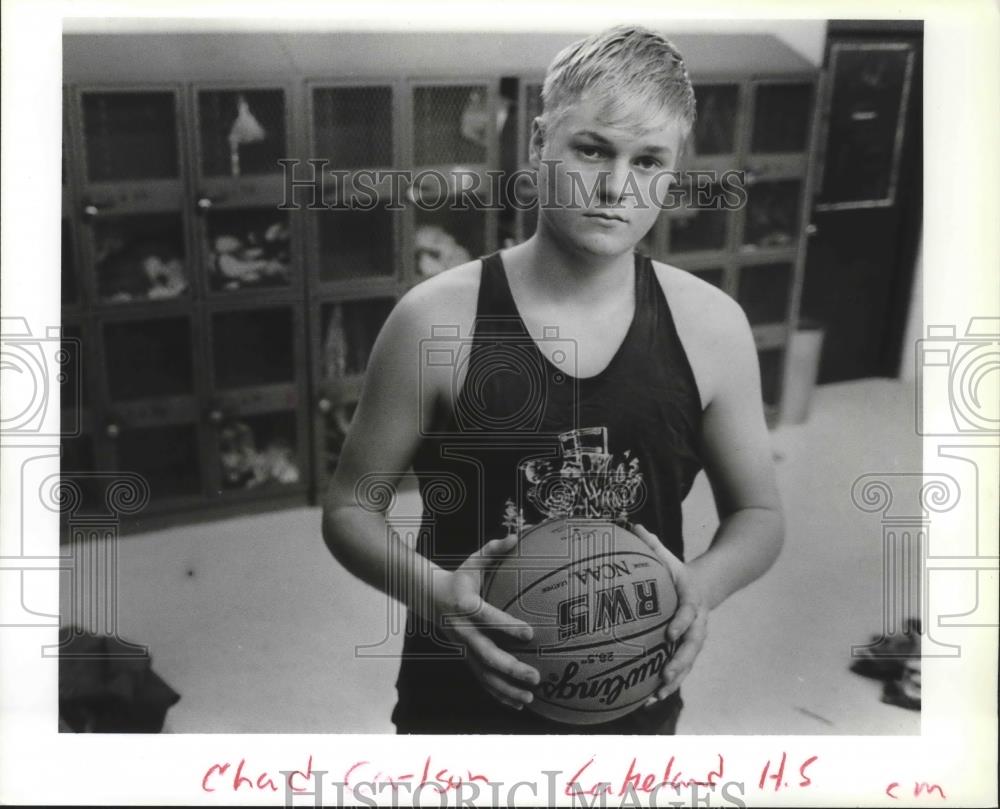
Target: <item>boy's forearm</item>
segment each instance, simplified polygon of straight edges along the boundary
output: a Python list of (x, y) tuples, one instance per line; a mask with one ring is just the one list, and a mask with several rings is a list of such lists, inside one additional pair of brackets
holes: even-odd
[(346, 506), (324, 510), (322, 527), (324, 542), (336, 559), (350, 572), (362, 580), (399, 601), (422, 617), (432, 618), (434, 607), (433, 595), (436, 580), (447, 572), (416, 551), (391, 530), (383, 514), (370, 512), (355, 506)]
[(733, 512), (722, 521), (709, 548), (705, 553), (689, 562), (687, 566), (700, 585), (710, 609), (714, 609), (731, 595), (763, 575), (772, 565), (780, 552), (784, 538), (784, 519), (780, 510), (768, 508), (748, 508)]

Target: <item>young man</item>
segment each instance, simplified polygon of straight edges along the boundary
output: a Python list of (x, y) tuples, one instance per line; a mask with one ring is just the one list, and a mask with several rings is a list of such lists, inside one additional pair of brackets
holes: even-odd
[[(744, 313), (731, 298), (687, 272), (640, 257), (634, 248), (655, 222), (666, 187), (665, 173), (673, 170), (694, 122), (694, 95), (681, 56), (663, 36), (640, 28), (618, 27), (573, 44), (555, 57), (544, 83), (542, 115), (532, 123), (531, 160), (539, 172), (539, 220), (536, 234), (524, 243), (447, 271), (411, 290), (395, 307), (373, 348), (357, 413), (324, 504), (323, 535), (331, 551), (350, 571), (408, 606), (407, 632), (393, 719), (400, 733), (673, 733), (681, 705), (678, 689), (705, 642), (709, 610), (769, 569), (782, 545), (783, 523), (762, 407), (756, 348)], [(587, 450), (635, 483), (620, 506), (672, 570), (681, 603), (666, 632), (678, 644), (658, 691), (645, 706), (617, 721), (580, 728), (544, 720), (522, 708), (532, 700), (539, 673), (505, 651), (505, 640), (530, 638), (531, 629), (480, 599), (481, 570), (517, 543), (512, 533), (526, 510), (528, 523), (544, 518), (546, 498), (533, 471), (541, 459), (579, 459)], [(412, 465), (424, 499), (424, 531), (415, 550), (387, 533), (384, 512), (363, 496), (366, 481), (396, 482)], [(702, 467), (710, 480), (721, 522), (708, 551), (684, 564), (680, 505)], [(442, 326), (452, 338), (452, 360), (441, 362)]]

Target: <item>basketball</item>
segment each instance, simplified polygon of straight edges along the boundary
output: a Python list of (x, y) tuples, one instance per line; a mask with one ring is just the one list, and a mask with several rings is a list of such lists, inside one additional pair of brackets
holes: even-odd
[(677, 606), (677, 595), (668, 569), (642, 539), (612, 521), (557, 517), (526, 530), (513, 550), (494, 568), (484, 582), (483, 596), (489, 603), (534, 627), (532, 641), (506, 647), (516, 658), (540, 671), (541, 681), (528, 708), (546, 718), (570, 724), (584, 725), (613, 721), (639, 708), (661, 683), (660, 675), (673, 652), (664, 631)]

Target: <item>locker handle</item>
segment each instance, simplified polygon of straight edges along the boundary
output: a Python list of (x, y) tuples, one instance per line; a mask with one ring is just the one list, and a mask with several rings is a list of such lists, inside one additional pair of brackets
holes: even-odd
[(206, 193), (201, 193), (196, 197), (195, 204), (198, 211), (202, 212), (210, 210), (217, 203), (225, 201), (226, 197), (223, 195), (217, 195), (213, 196)]
[(106, 210), (113, 207), (113, 202), (101, 200), (85, 200), (82, 211), (85, 220), (90, 220), (96, 217)]

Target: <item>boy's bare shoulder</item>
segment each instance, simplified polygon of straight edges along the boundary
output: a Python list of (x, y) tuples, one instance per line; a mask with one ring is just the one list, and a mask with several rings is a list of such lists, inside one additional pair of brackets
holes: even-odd
[(743, 309), (734, 299), (720, 289), (700, 278), (694, 273), (657, 261), (652, 261), (655, 272), (669, 303), (672, 314), (680, 332), (703, 337), (746, 334), (749, 328)]
[(482, 262), (477, 259), (446, 270), (422, 282), (408, 291), (397, 304), (397, 309), (411, 327), (425, 332), (435, 326), (458, 326), (461, 337), (470, 334), (475, 317), (481, 274)]
[(719, 382), (736, 356), (744, 356), (753, 349), (753, 334), (742, 307), (726, 293), (692, 273), (661, 262), (653, 261), (654, 269), (668, 302), (679, 336), (695, 375), (704, 405), (711, 401)]

